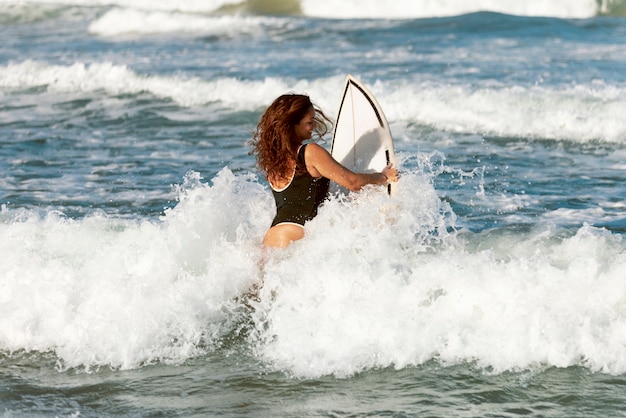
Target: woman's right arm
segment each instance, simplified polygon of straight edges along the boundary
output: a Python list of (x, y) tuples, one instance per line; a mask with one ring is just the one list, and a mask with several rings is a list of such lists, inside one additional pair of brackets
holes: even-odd
[(397, 181), (397, 170), (390, 164), (378, 173), (355, 173), (338, 163), (324, 148), (317, 144), (313, 143), (306, 146), (305, 153), (305, 160), (308, 172), (314, 177), (318, 177), (323, 176), (352, 191), (358, 191), (364, 186), (370, 184), (383, 185)]

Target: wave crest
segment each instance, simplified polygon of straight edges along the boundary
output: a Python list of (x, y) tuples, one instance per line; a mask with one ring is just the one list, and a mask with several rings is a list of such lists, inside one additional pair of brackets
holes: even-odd
[(381, 2), (377, 0), (344, 0), (340, 2), (333, 0), (248, 0), (244, 1), (232, 0), (165, 0), (156, 2), (148, 0), (60, 0), (54, 1), (32, 0), (28, 1), (14, 0), (3, 0), (0, 4), (0, 14), (15, 14), (15, 6), (19, 6), (19, 13), (30, 13), (28, 9), (44, 6), (108, 7), (113, 6), (120, 8), (139, 10), (146, 12), (185, 13), (206, 15), (213, 14), (286, 15), (294, 16), (299, 15), (332, 19), (408, 19), (452, 16), (480, 12), (493, 12), (513, 15), (553, 17), (567, 19), (583, 19), (601, 15), (618, 16), (626, 16), (626, 0), (529, 0), (514, 2), (501, 2), (490, 0), (470, 0), (462, 2), (454, 0), (426, 0), (418, 2), (411, 0), (397, 0), (393, 2)]

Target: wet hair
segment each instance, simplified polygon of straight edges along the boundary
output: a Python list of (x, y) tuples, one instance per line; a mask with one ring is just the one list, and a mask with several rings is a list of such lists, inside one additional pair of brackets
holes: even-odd
[(255, 155), (258, 168), (262, 173), (275, 179), (287, 180), (291, 176), (294, 163), (297, 157), (297, 150), (305, 138), (297, 138), (295, 127), (307, 114), (310, 110), (314, 108), (316, 125), (312, 133), (312, 139), (319, 140), (331, 130), (333, 125), (331, 120), (305, 95), (295, 94), (285, 94), (275, 99), (262, 116), (257, 126), (250, 144), (252, 149), (249, 153)]

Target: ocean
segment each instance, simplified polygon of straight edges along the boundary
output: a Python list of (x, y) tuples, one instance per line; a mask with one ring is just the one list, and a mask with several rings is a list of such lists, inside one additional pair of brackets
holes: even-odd
[[(625, 417), (626, 387), (626, 2), (622, 0), (424, 1), (334, 0), (0, 0), (0, 365), (0, 417), (203, 416), (262, 417)], [(373, 187), (350, 195), (333, 194), (306, 228), (306, 237), (284, 250), (263, 250), (260, 244), (275, 212), (268, 184), (258, 173), (247, 143), (264, 109), (281, 93), (307, 93), (331, 118), (336, 116), (346, 75), (353, 74), (375, 94), (390, 122), (401, 178), (393, 198)], [(243, 298), (253, 285), (262, 285), (258, 299)]]

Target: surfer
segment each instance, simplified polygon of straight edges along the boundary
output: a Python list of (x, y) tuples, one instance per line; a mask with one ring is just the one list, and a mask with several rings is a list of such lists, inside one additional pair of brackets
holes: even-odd
[(332, 129), (332, 122), (306, 95), (286, 94), (280, 96), (270, 105), (262, 116), (250, 143), (260, 171), (265, 174), (273, 193), (277, 209), (277, 213), (263, 241), (264, 246), (284, 248), (294, 241), (304, 237), (304, 224), (316, 216), (319, 205), (326, 199), (330, 180), (349, 190), (357, 191), (367, 184), (382, 185), (397, 181), (398, 175), (396, 170), (390, 163), (379, 173), (356, 173), (343, 166), (334, 159), (326, 149), (314, 142), (304, 142), (313, 139), (320, 139)]

